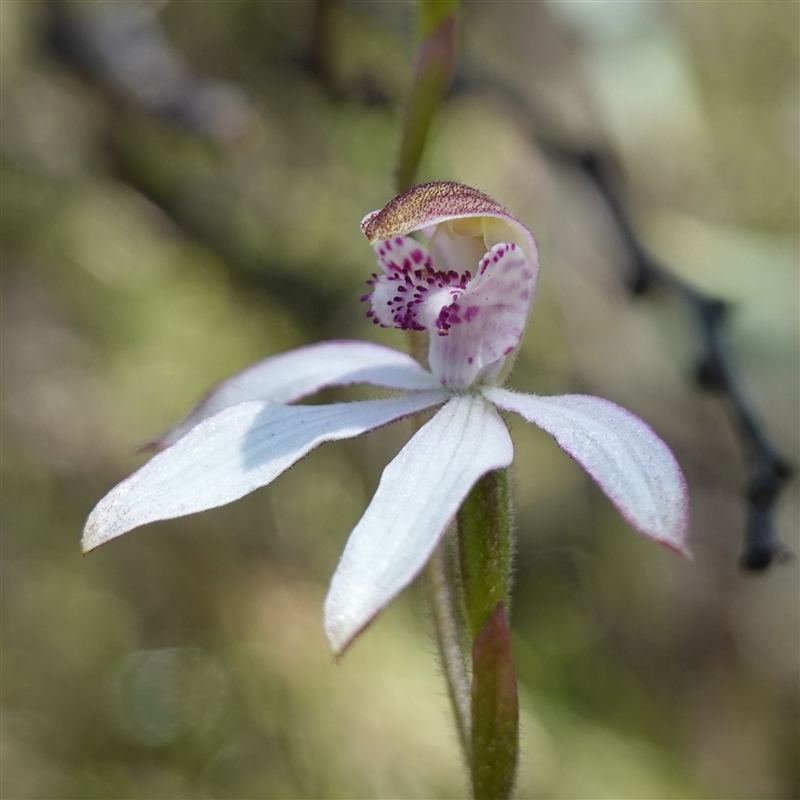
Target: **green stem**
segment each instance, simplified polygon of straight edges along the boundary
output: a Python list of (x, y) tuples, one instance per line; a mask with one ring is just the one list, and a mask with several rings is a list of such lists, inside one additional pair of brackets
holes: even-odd
[(513, 541), (508, 470), (499, 470), (487, 474), (474, 486), (458, 513), (458, 547), (461, 585), (466, 623), (470, 632), (472, 664), (472, 680), (470, 702), (471, 739), (469, 752), (473, 794), (476, 800), (504, 800), (512, 796), (518, 757), (518, 700), (507, 611), (510, 605), (511, 576)]
[(415, 73), (411, 84), (404, 114), (400, 148), (395, 177), (398, 191), (403, 192), (413, 186), (433, 118), (441, 101), (448, 90), (455, 69), (455, 58), (458, 4), (457, 0), (421, 0), (418, 5), (421, 40), (416, 62)]
[(471, 712), (470, 705), (471, 687), (467, 664), (460, 637), (456, 600), (449, 581), (447, 565), (446, 542), (443, 542), (429, 561), (426, 571), (426, 578), (429, 601), (431, 606), (438, 648), (461, 744), (468, 762), (470, 758), (471, 746)]
[(511, 637), (505, 605), (500, 601), (475, 639), (472, 649), (473, 675), (471, 699), (472, 746), (470, 764), (474, 800), (505, 800), (513, 795), (519, 751), (518, 740), (519, 721), (517, 689), (511, 647)]
[(513, 556), (513, 540), (511, 524), (509, 481), (507, 470), (499, 470), (487, 474), (474, 486), (458, 514), (458, 534), (459, 556), (466, 613), (472, 640), (478, 635), (499, 602), (503, 602), (506, 608), (510, 608), (511, 569)]

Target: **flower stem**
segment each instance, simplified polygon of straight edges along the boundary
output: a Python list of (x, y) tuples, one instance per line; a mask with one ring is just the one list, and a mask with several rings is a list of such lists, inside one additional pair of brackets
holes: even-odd
[(455, 67), (456, 34), (459, 0), (418, 0), (419, 25), (421, 37), (414, 73), (403, 117), (401, 141), (395, 178), (398, 190), (402, 193), (413, 186), (433, 117), (451, 82)]
[(472, 640), (476, 638), (500, 601), (508, 608), (511, 583), (511, 568), (513, 552), (508, 474), (506, 470), (499, 470), (487, 474), (474, 486), (458, 514), (458, 534), (459, 556), (466, 613)]
[(508, 619), (513, 551), (509, 481), (506, 469), (488, 473), (475, 485), (458, 513), (458, 542), (460, 577), (466, 623), (470, 633), (472, 664), (472, 681), (470, 697), (470, 746), (467, 750), (475, 800), (503, 800), (512, 796), (519, 750), (518, 701)]
[(514, 787), (518, 757), (518, 696), (512, 656), (510, 630), (504, 602), (499, 602), (475, 640), (472, 649), (473, 675), (471, 699), (472, 745), (470, 763), (474, 800), (503, 800), (511, 797)]
[(455, 597), (449, 580), (446, 550), (446, 540), (439, 547), (430, 560), (426, 570), (426, 580), (439, 653), (462, 747), (469, 764), (471, 749), (471, 714), (470, 703), (471, 689), (468, 669), (461, 641)]

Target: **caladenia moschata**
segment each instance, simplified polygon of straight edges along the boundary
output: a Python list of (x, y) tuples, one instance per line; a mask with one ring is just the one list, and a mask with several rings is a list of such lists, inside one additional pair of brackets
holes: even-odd
[[(461, 605), (454, 642), (461, 647), (470, 681), (466, 693), (451, 685), (476, 796), (508, 796), (512, 790), (516, 751), (516, 699), (507, 620), (511, 530), (506, 469), (513, 460), (513, 445), (498, 409), (516, 413), (549, 433), (584, 469), (636, 530), (666, 547), (687, 554), (688, 499), (685, 481), (671, 450), (644, 421), (609, 401), (587, 395), (533, 396), (501, 388), (525, 330), (536, 291), (539, 263), (535, 238), (524, 225), (484, 193), (451, 181), (417, 186), (366, 217), (361, 227), (375, 250), (379, 267), (369, 280), (368, 315), (378, 325), (428, 333), (427, 369), (403, 352), (362, 341), (326, 341), (267, 359), (222, 382), (178, 425), (155, 443), (162, 451), (103, 498), (88, 518), (82, 542), (87, 551), (145, 523), (182, 516), (228, 503), (268, 483), (322, 442), (350, 438), (411, 415), (438, 407), (384, 470), (374, 497), (347, 542), (324, 604), (324, 629), (333, 652), (339, 656), (432, 559), (452, 520), (458, 518), (458, 585), (450, 594)], [(397, 391), (393, 398), (308, 406), (293, 403), (325, 387), (359, 383)]]

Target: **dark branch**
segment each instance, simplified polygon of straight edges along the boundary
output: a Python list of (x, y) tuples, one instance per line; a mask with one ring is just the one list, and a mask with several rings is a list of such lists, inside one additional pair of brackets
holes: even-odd
[(748, 507), (748, 516), (741, 565), (744, 570), (760, 571), (787, 558), (790, 552), (775, 536), (773, 512), (781, 491), (792, 476), (793, 470), (770, 443), (763, 424), (752, 409), (739, 381), (737, 364), (729, 346), (725, 323), (730, 309), (726, 301), (698, 289), (653, 258), (642, 243), (620, 198), (609, 168), (610, 159), (598, 149), (564, 147), (535, 114), (529, 102), (516, 91), (489, 77), (461, 74), (453, 87), (455, 92), (489, 91), (500, 96), (523, 116), (539, 146), (550, 156), (570, 164), (581, 171), (591, 182), (604, 202), (628, 256), (628, 285), (633, 295), (642, 295), (655, 288), (663, 288), (690, 310), (696, 320), (700, 343), (695, 378), (699, 386), (718, 395), (727, 407), (738, 432), (748, 464), (748, 481), (745, 494)]

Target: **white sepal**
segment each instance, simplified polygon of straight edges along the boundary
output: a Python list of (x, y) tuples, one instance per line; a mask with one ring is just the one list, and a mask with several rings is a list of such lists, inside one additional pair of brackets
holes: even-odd
[(445, 392), (426, 392), (399, 398), (314, 406), (288, 406), (262, 401), (249, 401), (226, 409), (200, 423), (171, 447), (157, 455), (103, 498), (90, 515), (83, 534), (83, 550), (87, 551), (146, 523), (178, 517), (227, 504), (270, 482), (322, 442), (350, 438), (445, 401)]
[(424, 391), (438, 388), (439, 382), (407, 354), (378, 344), (352, 340), (341, 340), (324, 342), (307, 346), (263, 360), (218, 383), (181, 422), (152, 444), (161, 448), (171, 445), (198, 423), (223, 409), (245, 401), (262, 400), (284, 403), (293, 403), (328, 386), (338, 386), (362, 383), (390, 389), (413, 391)]
[(687, 540), (689, 517), (689, 502), (686, 482), (678, 464), (670, 449), (646, 423), (632, 413), (609, 401), (597, 397), (581, 395), (568, 395), (545, 397), (521, 394), (498, 388), (486, 388), (484, 395), (501, 408), (518, 413), (526, 419), (554, 436), (558, 444), (583, 467), (633, 527), (646, 536), (674, 550), (688, 555)]
[(513, 457), (513, 447), (506, 427), (496, 410), (479, 396), (455, 396), (416, 433), (384, 471), (374, 498), (350, 537), (332, 581), (325, 605), (325, 631), (334, 653), (340, 655), (354, 639), (423, 569), (472, 486), (487, 472), (510, 465)]

